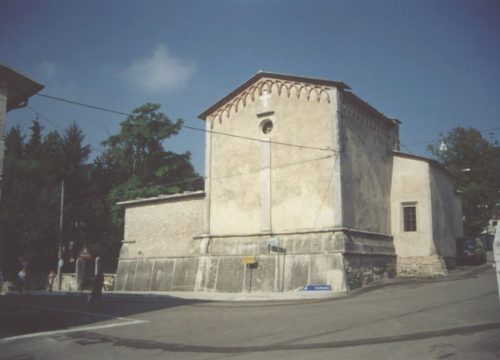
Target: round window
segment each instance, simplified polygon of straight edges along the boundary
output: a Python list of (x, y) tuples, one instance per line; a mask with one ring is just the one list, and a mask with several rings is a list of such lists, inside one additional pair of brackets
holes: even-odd
[(261, 130), (263, 134), (269, 134), (273, 129), (273, 122), (270, 120), (264, 120), (261, 124)]

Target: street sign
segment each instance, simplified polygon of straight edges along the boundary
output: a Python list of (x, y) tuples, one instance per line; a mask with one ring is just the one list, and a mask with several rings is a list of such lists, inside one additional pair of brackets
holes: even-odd
[(278, 245), (278, 239), (276, 238), (269, 238), (267, 242), (269, 246), (273, 247), (277, 247)]
[(85, 260), (91, 260), (92, 258), (88, 249), (86, 245), (84, 245), (78, 256), (78, 258)]
[(244, 264), (249, 265), (257, 263), (257, 261), (255, 257), (253, 256), (246, 256), (241, 259), (241, 263)]
[(308, 285), (304, 286), (303, 290), (306, 291), (331, 291), (331, 285), (323, 284), (321, 285)]

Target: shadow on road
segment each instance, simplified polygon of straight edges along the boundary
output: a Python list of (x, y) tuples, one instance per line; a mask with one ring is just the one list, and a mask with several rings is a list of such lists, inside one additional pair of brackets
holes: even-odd
[(14, 294), (10, 293), (6, 296), (0, 296), (0, 339), (35, 333), (62, 330), (95, 324), (117, 319), (134, 317), (144, 313), (180, 306), (207, 303), (207, 301), (182, 299), (166, 296), (159, 298), (107, 296), (103, 297), (102, 306), (98, 308), (91, 308), (87, 302), (85, 293), (78, 293), (62, 296), (51, 295)]

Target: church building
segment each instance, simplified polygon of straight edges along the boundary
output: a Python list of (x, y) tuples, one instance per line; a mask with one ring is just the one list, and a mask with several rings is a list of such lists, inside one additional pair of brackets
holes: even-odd
[(125, 209), (125, 233), (118, 266), (115, 290), (229, 292), (268, 292), (297, 291), (313, 284), (341, 294), (387, 277), (445, 275), (456, 257), (455, 241), (462, 233), (461, 205), (452, 185), (451, 175), (434, 160), (403, 153), (399, 149), (399, 121), (386, 116), (351, 92), (349, 86), (342, 82), (263, 72), (259, 72), (205, 111), (199, 116), (205, 123), (205, 187), (202, 191), (121, 202)]

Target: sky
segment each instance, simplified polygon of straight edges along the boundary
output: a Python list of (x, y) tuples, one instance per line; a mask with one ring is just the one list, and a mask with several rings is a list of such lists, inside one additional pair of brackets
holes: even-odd
[[(173, 120), (182, 118), (188, 126), (203, 128), (205, 124), (197, 116), (260, 70), (279, 73), (341, 81), (349, 85), (354, 93), (388, 116), (401, 120), (400, 134), (403, 151), (429, 157), (427, 143), (436, 143), (440, 135), (460, 126), (484, 130), (483, 137), (500, 140), (500, 0), (413, 1), (409, 0), (211, 0), (145, 1), (133, 0), (3, 0), (0, 7), (0, 63), (11, 67), (44, 85), (44, 94), (128, 113), (146, 102), (160, 103), (162, 111)], [(36, 95), (29, 100), (29, 107), (7, 113), (7, 129), (18, 124), (28, 134), (32, 122), (37, 116), (46, 132), (54, 130), (62, 131), (75, 121), (83, 131), (86, 143), (92, 146), (94, 158), (103, 151), (101, 142), (119, 131), (119, 125), (126, 117), (72, 105)], [(174, 152), (191, 151), (193, 164), (200, 174), (204, 174), (204, 133), (184, 128), (179, 135), (166, 140), (165, 147)]]

